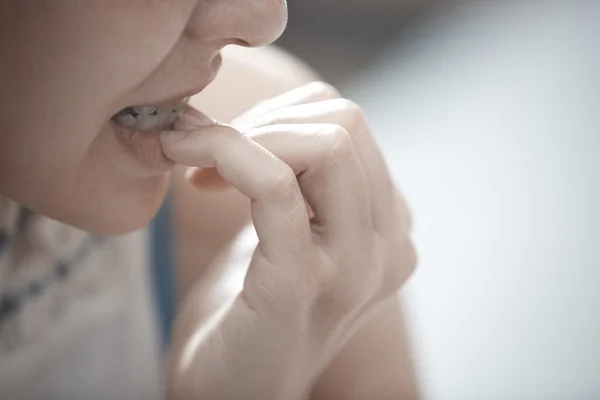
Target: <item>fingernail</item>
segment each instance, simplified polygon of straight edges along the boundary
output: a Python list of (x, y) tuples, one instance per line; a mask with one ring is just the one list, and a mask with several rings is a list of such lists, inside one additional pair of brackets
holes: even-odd
[(159, 139), (160, 143), (165, 144), (173, 143), (179, 141), (183, 139), (189, 135), (190, 131), (163, 131), (159, 133)]

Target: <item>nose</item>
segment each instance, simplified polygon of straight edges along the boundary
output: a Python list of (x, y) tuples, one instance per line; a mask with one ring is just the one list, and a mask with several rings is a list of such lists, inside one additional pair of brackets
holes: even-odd
[(210, 43), (235, 44), (251, 47), (262, 46), (274, 42), (283, 32), (287, 23), (287, 7), (286, 0), (210, 0), (198, 2), (185, 30), (185, 34), (192, 39)]

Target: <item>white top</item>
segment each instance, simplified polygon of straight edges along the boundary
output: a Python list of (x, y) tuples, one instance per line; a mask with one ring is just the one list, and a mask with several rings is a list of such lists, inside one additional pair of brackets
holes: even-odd
[(49, 279), (54, 261), (68, 258), (91, 237), (87, 234), (40, 216), (33, 216), (30, 220), (27, 234), (35, 246), (36, 251), (19, 251), (19, 245), (12, 244), (1, 253), (0, 295), (9, 292), (20, 292), (32, 282), (46, 282), (38, 288), (38, 294), (26, 296), (18, 310), (0, 319), (0, 398), (15, 400), (43, 400), (54, 399), (71, 400), (142, 399), (147, 400), (162, 399), (158, 338), (148, 275), (147, 232), (143, 231), (92, 245), (63, 279)]

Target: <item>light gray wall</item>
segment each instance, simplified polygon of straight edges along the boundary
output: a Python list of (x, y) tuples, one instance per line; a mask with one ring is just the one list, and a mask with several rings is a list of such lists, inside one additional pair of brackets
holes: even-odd
[(404, 35), (359, 82), (345, 89), (364, 106), (396, 177), (412, 204), (416, 221), (416, 241), (421, 253), (421, 266), (406, 290), (407, 306), (422, 385), (426, 399), (570, 399), (600, 399), (600, 1), (544, 1), (481, 2), (441, 16)]

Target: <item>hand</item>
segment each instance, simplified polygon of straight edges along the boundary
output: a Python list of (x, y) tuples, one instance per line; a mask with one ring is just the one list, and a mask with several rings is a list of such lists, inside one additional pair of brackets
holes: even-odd
[(199, 327), (188, 321), (173, 357), (176, 366), (171, 385), (174, 395), (180, 398), (232, 398), (291, 399), (305, 398), (315, 380), (339, 350), (386, 299), (395, 294), (411, 273), (417, 261), (410, 235), (410, 223), (406, 206), (398, 198), (384, 161), (360, 108), (326, 84), (314, 83), (261, 104), (234, 122), (235, 128), (214, 123), (195, 110), (188, 110), (174, 132), (164, 132), (161, 138), (164, 155), (179, 164), (194, 167), (187, 172), (190, 183), (199, 184), (206, 176), (206, 168), (214, 167), (219, 176), (251, 199), (253, 220), (259, 242), (248, 270), (242, 293)]

